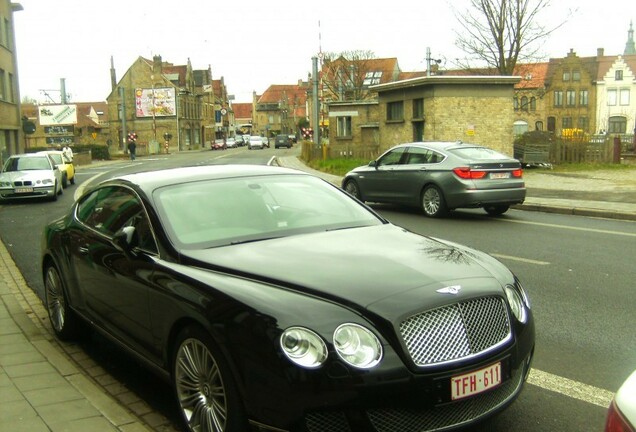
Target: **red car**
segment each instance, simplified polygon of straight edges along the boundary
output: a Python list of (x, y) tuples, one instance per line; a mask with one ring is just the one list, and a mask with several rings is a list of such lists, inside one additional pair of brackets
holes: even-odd
[(223, 150), (227, 149), (227, 145), (224, 139), (218, 139), (211, 143), (211, 150)]

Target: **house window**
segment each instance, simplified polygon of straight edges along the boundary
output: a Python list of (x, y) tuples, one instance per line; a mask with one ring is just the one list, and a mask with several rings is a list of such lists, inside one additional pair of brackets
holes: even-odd
[(396, 102), (389, 102), (387, 105), (387, 121), (400, 121), (404, 119), (403, 101), (398, 101)]
[(578, 123), (577, 127), (587, 133), (589, 122), (587, 117), (586, 117), (583, 116), (578, 118)]
[(562, 120), (562, 129), (568, 129), (572, 128), (572, 118), (570, 117), (563, 117)]
[(337, 116), (337, 137), (352, 137), (352, 120), (351, 116)]
[(609, 127), (608, 132), (611, 134), (622, 134), (626, 132), (626, 124), (627, 126), (626, 118), (621, 116), (615, 116), (609, 118)]
[(620, 81), (618, 80), (623, 80), (623, 70), (616, 70), (615, 73), (615, 80)]
[(421, 99), (414, 99), (413, 102), (413, 118), (416, 119), (423, 119), (424, 117), (424, 103), (423, 99), (419, 98)]
[(5, 100), (6, 96), (5, 95), (5, 71), (2, 69), (0, 69), (0, 100)]
[(619, 102), (621, 106), (626, 106), (630, 105), (630, 90), (628, 89), (621, 89), (620, 92), (620, 100)]
[(561, 90), (555, 90), (554, 93), (554, 105), (555, 107), (559, 107), (563, 106), (563, 91)]
[(570, 81), (570, 72), (569, 70), (565, 70), (563, 71), (562, 80), (565, 82)]
[(382, 75), (382, 71), (374, 71), (370, 72), (366, 72), (365, 77), (363, 82), (363, 86), (368, 86), (373, 85), (380, 84)]
[(570, 89), (566, 91), (566, 104), (568, 107), (572, 107), (576, 105), (576, 91), (571, 89)]
[(530, 100), (530, 111), (536, 111), (536, 99), (535, 97), (531, 97)]
[(617, 103), (617, 90), (615, 89), (609, 89), (607, 92), (607, 105), (610, 106), (615, 106)]
[(524, 95), (521, 99), (521, 110), (524, 111), (528, 111), (528, 98), (525, 96)]
[(580, 81), (581, 77), (580, 75), (580, 71), (578, 70), (573, 70), (572, 73), (572, 81)]
[(514, 97), (513, 100), (513, 106), (515, 111), (519, 110), (519, 99), (518, 97)]
[(535, 124), (535, 130), (539, 131), (543, 131), (543, 122), (541, 121), (537, 121)]
[(588, 106), (589, 100), (588, 90), (580, 90), (579, 95), (579, 105), (582, 106)]

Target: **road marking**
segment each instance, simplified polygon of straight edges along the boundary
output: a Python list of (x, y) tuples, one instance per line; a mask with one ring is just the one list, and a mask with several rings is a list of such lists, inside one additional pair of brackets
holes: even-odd
[(525, 221), (505, 219), (499, 219), (502, 221), (513, 223), (525, 224), (541, 226), (555, 228), (567, 229), (571, 230), (592, 232), (604, 234), (618, 235), (623, 236), (636, 237), (636, 233), (631, 232), (627, 232), (607, 230), (596, 229), (577, 227), (562, 225), (545, 223)]
[(517, 261), (538, 265), (550, 265), (550, 263), (548, 262), (540, 261), (524, 258), (518, 257), (499, 254), (491, 253), (490, 255), (494, 257), (504, 259)]
[(548, 390), (579, 400), (605, 408), (608, 408), (614, 396), (613, 392), (585, 384), (572, 380), (535, 369), (531, 369), (527, 382), (540, 388)]

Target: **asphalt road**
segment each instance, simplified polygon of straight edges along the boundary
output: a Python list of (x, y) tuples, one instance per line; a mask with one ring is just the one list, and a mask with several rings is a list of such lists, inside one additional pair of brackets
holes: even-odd
[[(414, 231), (463, 243), (492, 254), (509, 266), (522, 280), (531, 297), (537, 328), (537, 347), (530, 382), (515, 403), (507, 410), (473, 431), (602, 431), (608, 400), (621, 383), (636, 366), (636, 334), (631, 330), (636, 302), (632, 287), (635, 279), (636, 224), (629, 222), (512, 210), (500, 218), (489, 218), (480, 210), (455, 211), (449, 219), (434, 220), (425, 218), (417, 211), (387, 206), (376, 206), (377, 210), (393, 222)], [(78, 169), (78, 184), (69, 187), (57, 202), (24, 202), (0, 205), (0, 236), (30, 287), (42, 296), (39, 257), (40, 234), (45, 223), (66, 211), (73, 201), (73, 195), (90, 181), (117, 173), (179, 165), (231, 163), (265, 164), (273, 154), (284, 154), (287, 150), (270, 149), (250, 151), (242, 148), (225, 151), (211, 151), (159, 156)], [(171, 431), (178, 415), (172, 409), (169, 389), (103, 339), (95, 337), (82, 345), (83, 350), (116, 379), (139, 395), (166, 422), (156, 429)]]

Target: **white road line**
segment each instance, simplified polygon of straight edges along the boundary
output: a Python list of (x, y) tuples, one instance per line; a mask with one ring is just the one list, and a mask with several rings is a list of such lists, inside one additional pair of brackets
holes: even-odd
[(535, 369), (532, 369), (528, 378), (527, 382), (540, 388), (548, 390), (579, 400), (605, 408), (608, 408), (614, 395), (614, 393), (607, 390), (595, 387), (572, 380)]
[(492, 256), (498, 258), (523, 262), (531, 264), (540, 265), (550, 265), (550, 263), (548, 262), (534, 260), (520, 257), (511, 256), (499, 254), (491, 253)]
[(607, 230), (596, 229), (577, 227), (555, 224), (525, 221), (505, 219), (500, 219), (500, 221), (504, 222), (524, 224), (534, 225), (554, 228), (567, 229), (571, 230), (593, 232), (597, 233), (623, 236), (636, 237), (636, 233), (632, 232), (627, 232)]

